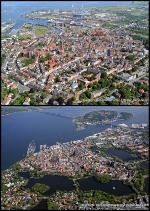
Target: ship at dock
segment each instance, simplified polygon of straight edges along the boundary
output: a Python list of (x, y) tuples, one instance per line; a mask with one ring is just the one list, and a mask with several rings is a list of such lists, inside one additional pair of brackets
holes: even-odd
[(36, 146), (34, 140), (30, 142), (28, 147), (27, 154), (28, 155), (30, 155), (34, 153), (36, 148)]

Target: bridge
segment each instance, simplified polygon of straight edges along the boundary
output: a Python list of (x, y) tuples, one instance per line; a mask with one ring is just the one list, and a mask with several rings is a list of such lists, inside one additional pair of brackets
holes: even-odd
[(68, 118), (72, 119), (73, 117), (65, 115), (53, 113), (51, 112), (42, 111), (38, 111), (36, 112), (43, 113), (49, 115), (51, 115), (61, 117)]

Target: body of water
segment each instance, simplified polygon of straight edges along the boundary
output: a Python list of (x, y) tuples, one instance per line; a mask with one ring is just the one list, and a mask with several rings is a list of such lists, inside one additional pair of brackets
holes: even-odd
[(44, 199), (39, 202), (41, 203), (37, 203), (39, 204), (30, 210), (41, 210), (39, 211), (44, 210), (48, 210), (47, 203), (47, 199)]
[[(105, 130), (110, 126), (106, 125), (94, 125), (86, 127), (84, 130), (76, 131), (76, 127), (72, 121), (72, 119), (40, 113), (33, 111), (27, 112), (22, 112), (9, 115), (3, 116), (1, 121), (2, 125), (1, 140), (1, 148), (2, 146), (1, 154), (2, 158), (1, 167), (2, 170), (5, 170), (18, 161), (24, 158), (24, 156), (27, 152), (28, 146), (31, 141), (34, 140), (36, 145), (36, 152), (39, 152), (40, 146), (46, 143), (49, 146), (53, 145), (57, 142), (63, 143), (64, 142), (73, 141), (82, 139), (86, 137)], [(61, 107), (61, 106), (45, 110), (58, 114), (61, 114), (69, 116), (77, 116), (91, 111), (100, 110), (108, 110), (121, 112), (122, 111), (133, 113), (133, 118), (121, 121), (116, 121), (115, 124), (123, 122), (129, 126), (134, 123), (148, 123), (148, 106), (137, 106), (131, 107), (133, 106), (89, 106), (67, 106)]]
[(146, 178), (145, 179), (145, 185), (144, 190), (148, 195), (149, 193), (149, 177), (148, 177)]
[(44, 199), (40, 201), (40, 203), (30, 210), (41, 210), (39, 211), (44, 210), (48, 210), (47, 203), (47, 199)]
[(104, 151), (103, 149), (104, 153), (111, 155), (116, 156), (122, 160), (124, 161), (135, 160), (140, 160), (140, 158), (139, 157), (135, 157), (131, 155), (126, 151), (122, 149), (118, 149), (114, 147), (109, 149), (104, 149)]
[(148, 169), (149, 169), (149, 163), (148, 162), (145, 162), (141, 163), (140, 167), (142, 167)]
[[(100, 190), (105, 192), (109, 194), (112, 194), (116, 196), (121, 196), (131, 194), (135, 192), (129, 187), (130, 186), (124, 184), (120, 181), (116, 180), (111, 180), (110, 182), (106, 183), (100, 183), (96, 181), (93, 177), (89, 177), (89, 178), (78, 180), (78, 181), (80, 185), (80, 190), (86, 191), (89, 190)], [(115, 187), (115, 189), (112, 188)]]
[(29, 173), (27, 172), (19, 172), (18, 175), (25, 178), (29, 179), (28, 183), (24, 186), (24, 188), (28, 188), (30, 189), (37, 183), (44, 184), (50, 187), (51, 188), (42, 195), (49, 196), (51, 194), (55, 193), (57, 189), (58, 190), (63, 191), (65, 190), (68, 191), (75, 190), (75, 187), (73, 185), (73, 181), (68, 178), (69, 177), (61, 176), (47, 175), (41, 178), (37, 179), (31, 178), (29, 177)]
[[(24, 23), (28, 23), (28, 22), (36, 24), (44, 24), (47, 22), (43, 20), (31, 19), (29, 19), (21, 17), (22, 14), (26, 14), (32, 11), (45, 10), (58, 10), (56, 11), (63, 10), (72, 10), (77, 11), (82, 8), (90, 8), (95, 7), (95, 8), (99, 7), (112, 6), (126, 6), (131, 5), (131, 1), (116, 1), (118, 2), (112, 1), (67, 1), (63, 1), (63, 3), (58, 1), (2, 1), (1, 8), (1, 14), (2, 22), (16, 22), (16, 25), (12, 28), (14, 29), (19, 29)], [(8, 31), (7, 32), (7, 33), (11, 32), (12, 29)]]
[[(60, 191), (64, 190), (68, 191), (75, 190), (72, 180), (68, 179), (68, 177), (61, 176), (47, 175), (43, 177), (38, 179), (30, 178), (28, 172), (19, 172), (18, 175), (25, 178), (29, 179), (28, 183), (23, 187), (31, 189), (36, 183), (39, 183), (47, 185), (51, 188), (42, 195), (48, 196), (56, 192), (56, 190), (60, 190)], [(112, 194), (116, 196), (121, 196), (131, 194), (135, 192), (127, 185), (124, 185), (121, 181), (115, 180), (113, 180), (107, 183), (100, 183), (96, 181), (93, 177), (91, 177), (87, 178), (78, 180), (76, 181), (79, 182), (79, 189), (84, 191), (91, 190), (100, 190), (105, 192), (109, 194)], [(115, 187), (115, 189), (112, 188)]]

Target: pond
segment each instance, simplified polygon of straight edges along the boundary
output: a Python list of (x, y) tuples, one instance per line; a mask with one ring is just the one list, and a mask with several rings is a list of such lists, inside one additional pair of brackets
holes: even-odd
[(47, 205), (47, 201), (48, 200), (44, 199), (42, 200), (33, 208), (30, 210), (48, 210)]
[(28, 183), (23, 187), (31, 189), (36, 183), (39, 183), (47, 185), (51, 188), (42, 195), (49, 196), (49, 195), (54, 193), (57, 191), (55, 190), (66, 191), (64, 190), (68, 191), (75, 190), (75, 187), (73, 185), (73, 181), (67, 177), (63, 176), (49, 175), (47, 175), (41, 178), (36, 179), (32, 178), (29, 177), (29, 173), (27, 172), (19, 172), (18, 175), (25, 178), (29, 179)]
[(147, 162), (142, 162), (140, 166), (141, 167), (148, 169), (149, 169), (149, 163)]
[[(34, 184), (39, 183), (47, 185), (51, 188), (42, 195), (48, 196), (56, 192), (56, 190), (65, 191), (65, 190), (68, 191), (75, 190), (75, 186), (74, 188), (73, 183), (68, 177), (62, 176), (51, 175), (47, 175), (43, 177), (38, 179), (30, 178), (28, 172), (19, 172), (18, 175), (25, 178), (29, 179), (28, 183), (23, 187), (31, 189), (32, 188)], [(134, 192), (128, 185), (124, 185), (121, 181), (115, 180), (113, 180), (107, 183), (100, 183), (95, 180), (94, 177), (90, 177), (88, 178), (77, 180), (79, 182), (80, 186), (80, 190), (100, 190), (105, 192), (109, 194), (114, 194), (112, 195), (119, 196), (126, 195), (134, 193)], [(112, 188), (115, 187), (115, 189)]]
[(149, 177), (148, 177), (146, 178), (145, 179), (145, 185), (144, 190), (148, 195), (149, 193)]
[[(79, 189), (84, 191), (91, 190), (100, 190), (109, 194), (112, 194), (116, 196), (121, 196), (131, 194), (135, 193), (134, 192), (131, 188), (130, 186), (124, 184), (120, 181), (116, 180), (111, 180), (110, 182), (106, 183), (100, 183), (95, 180), (94, 177), (89, 177), (89, 178), (77, 180), (78, 181), (80, 186)], [(115, 187), (115, 189), (112, 188)]]
[(129, 154), (126, 150), (114, 148), (115, 147), (111, 148), (104, 150), (106, 149), (102, 150), (105, 151), (103, 152), (110, 155), (115, 156), (123, 160), (123, 161), (136, 160), (140, 160), (140, 158), (139, 157), (135, 157)]

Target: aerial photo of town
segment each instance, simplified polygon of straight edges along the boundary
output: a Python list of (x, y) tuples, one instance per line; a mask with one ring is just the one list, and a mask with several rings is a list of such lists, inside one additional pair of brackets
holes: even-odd
[(68, 1), (61, 2), (57, 1), (1, 1), (1, 12), (2, 16), (1, 25), (1, 105), (148, 105), (149, 99), (149, 27), (148, 22), (149, 6), (148, 1)]
[(1, 210), (149, 210), (149, 133), (148, 106), (32, 106), (1, 106), (2, 122), (1, 165)]

